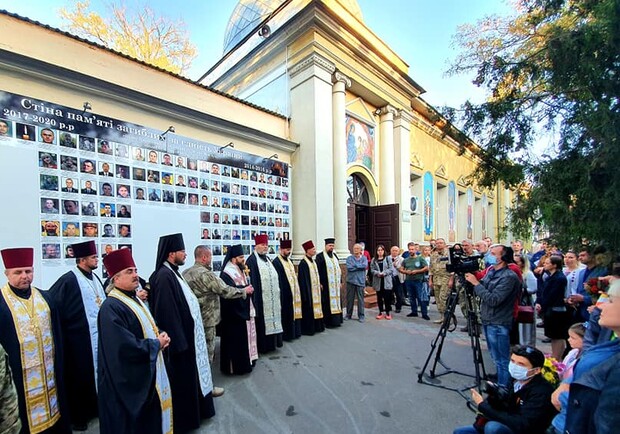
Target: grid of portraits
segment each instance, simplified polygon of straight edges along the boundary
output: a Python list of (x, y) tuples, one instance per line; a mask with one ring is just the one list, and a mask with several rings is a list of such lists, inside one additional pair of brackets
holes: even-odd
[(132, 248), (132, 206), (138, 203), (199, 210), (200, 221), (196, 225), (199, 237), (214, 253), (214, 269), (218, 267), (230, 244), (242, 243), (246, 254), (250, 253), (256, 234), (268, 234), (271, 254), (277, 253), (280, 239), (288, 239), (290, 235), (290, 191), (288, 178), (279, 162), (274, 161), (267, 171), (265, 167), (241, 160), (238, 167), (219, 162), (195, 159), (143, 147), (139, 147), (18, 122), (0, 119), (0, 136), (11, 137), (37, 145), (38, 156), (40, 195), (40, 223), (42, 260), (73, 259), (70, 244), (96, 238), (103, 254), (117, 248)]

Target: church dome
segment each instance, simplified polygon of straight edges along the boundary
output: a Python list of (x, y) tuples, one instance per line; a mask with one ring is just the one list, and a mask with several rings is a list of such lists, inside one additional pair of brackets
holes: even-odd
[[(256, 27), (284, 2), (284, 0), (240, 0), (231, 15), (226, 29), (224, 41), (224, 54), (229, 51), (250, 33), (256, 29)], [(338, 0), (342, 5), (361, 21), (363, 20), (362, 12), (356, 0)]]

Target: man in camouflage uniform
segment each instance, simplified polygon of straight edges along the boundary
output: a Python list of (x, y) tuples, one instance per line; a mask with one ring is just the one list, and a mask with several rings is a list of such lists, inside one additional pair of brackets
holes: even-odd
[(21, 422), (19, 416), (17, 393), (13, 381), (11, 372), (8, 361), (8, 357), (2, 346), (0, 346), (0, 433), (7, 434), (16, 434), (20, 432), (21, 426)]
[(443, 238), (438, 238), (436, 241), (435, 249), (431, 254), (429, 285), (434, 291), (435, 297), (440, 315), (440, 319), (433, 321), (438, 324), (443, 323), (443, 318), (446, 308), (448, 298), (450, 294), (450, 288), (453, 282), (453, 276), (445, 269), (448, 262), (449, 251)]
[[(251, 286), (241, 289), (226, 285), (211, 269), (212, 257), (212, 253), (210, 249), (202, 245), (198, 245), (194, 250), (195, 264), (191, 267), (182, 273), (184, 278), (196, 296), (200, 305), (210, 361), (212, 367), (214, 355), (216, 328), (221, 319), (220, 314), (220, 296), (226, 299), (245, 298), (254, 291)], [(224, 389), (219, 387), (213, 387), (213, 397), (221, 396), (224, 392)]]

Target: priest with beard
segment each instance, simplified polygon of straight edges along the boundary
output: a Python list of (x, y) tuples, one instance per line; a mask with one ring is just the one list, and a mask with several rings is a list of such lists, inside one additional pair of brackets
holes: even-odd
[(186, 256), (183, 235), (179, 233), (160, 237), (155, 270), (149, 279), (150, 285), (150, 307), (158, 326), (169, 334), (172, 340), (165, 358), (172, 391), (172, 402), (174, 410), (174, 431), (178, 434), (199, 428), (201, 420), (214, 416), (215, 412), (212, 393), (213, 387), (205, 333), (198, 300), (179, 271), (179, 267), (185, 263)]
[(102, 282), (94, 272), (98, 267), (98, 257), (95, 240), (72, 244), (77, 266), (63, 275), (54, 283), (49, 292), (58, 310), (63, 338), (65, 384), (67, 392), (71, 423), (74, 431), (86, 431), (89, 420), (97, 416), (97, 393), (96, 384), (98, 336), (97, 319), (100, 307), (106, 297)]
[(169, 346), (171, 340), (167, 333), (159, 330), (147, 307), (135, 293), (140, 284), (137, 270), (130, 249), (119, 249), (111, 252), (102, 260), (110, 276), (109, 294), (101, 307), (98, 318), (99, 337), (98, 350), (98, 376), (100, 434), (137, 434), (141, 433), (158, 434), (169, 434), (173, 433), (172, 393), (162, 351)]
[(292, 248), (292, 244), (291, 240), (280, 240), (280, 253), (272, 262), (279, 276), (279, 280), (281, 299), (281, 313), (283, 332), (283, 339), (289, 342), (301, 336), (301, 321), (302, 315), (301, 298), (298, 280), (294, 265), (290, 258)]
[(47, 291), (41, 291), (31, 285), (33, 278), (33, 248), (9, 248), (1, 251), (7, 282), (0, 290), (0, 344), (7, 353), (15, 387), (17, 391), (19, 412), (22, 428), (21, 433), (43, 433), (48, 434), (71, 433), (65, 396), (62, 360), (61, 331), (56, 309)]
[(301, 331), (303, 335), (312, 335), (324, 331), (325, 327), (323, 319), (323, 311), (321, 301), (321, 287), (320, 278), (317, 266), (313, 258), (316, 253), (316, 248), (312, 241), (306, 241), (302, 246), (305, 252), (304, 258), (300, 261), (298, 269), (298, 278), (301, 295), (302, 309)]
[(318, 254), (315, 259), (320, 278), (321, 288), (321, 298), (323, 314), (323, 319), (326, 327), (330, 328), (342, 326), (343, 320), (341, 301), (342, 277), (342, 272), (339, 263), (339, 257), (334, 253), (335, 243), (335, 238), (325, 238), (325, 250)]
[(279, 279), (276, 271), (267, 255), (269, 248), (267, 235), (256, 235), (255, 240), (255, 249), (246, 262), (250, 272), (250, 278), (255, 291), (253, 296), (256, 312), (257, 345), (259, 354), (273, 351), (282, 346), (282, 332)]
[[(251, 372), (258, 357), (257, 338), (255, 319), (256, 314), (251, 296), (244, 299), (230, 299), (220, 298), (221, 320), (218, 326), (220, 337), (220, 371), (227, 375), (243, 375)], [(249, 279), (241, 243), (230, 247), (223, 262), (220, 277), (227, 285), (239, 288), (244, 288), (252, 284)]]

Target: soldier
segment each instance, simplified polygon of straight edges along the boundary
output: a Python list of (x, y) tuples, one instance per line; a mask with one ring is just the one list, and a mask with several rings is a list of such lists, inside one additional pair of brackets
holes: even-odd
[(431, 254), (431, 259), (429, 281), (430, 288), (433, 289), (437, 303), (438, 310), (440, 314), (440, 319), (433, 321), (440, 325), (443, 321), (443, 316), (445, 312), (447, 302), (450, 292), (450, 288), (453, 283), (453, 276), (445, 269), (448, 262), (449, 251), (443, 238), (437, 238), (435, 244), (435, 249)]
[[(191, 267), (182, 273), (184, 278), (197, 298), (199, 303), (205, 332), (210, 363), (212, 367), (214, 357), (216, 330), (216, 326), (221, 321), (220, 310), (220, 297), (227, 299), (245, 298), (253, 293), (253, 287), (249, 285), (244, 288), (238, 288), (227, 285), (216, 275), (211, 271), (212, 255), (211, 249), (199, 244), (194, 250), (195, 264)], [(214, 386), (213, 391), (213, 397), (220, 397), (224, 392), (223, 388)]]
[(19, 418), (18, 402), (17, 393), (13, 381), (11, 372), (8, 361), (8, 357), (3, 347), (0, 345), (0, 433), (7, 434), (16, 434), (20, 432), (21, 426), (21, 422)]

